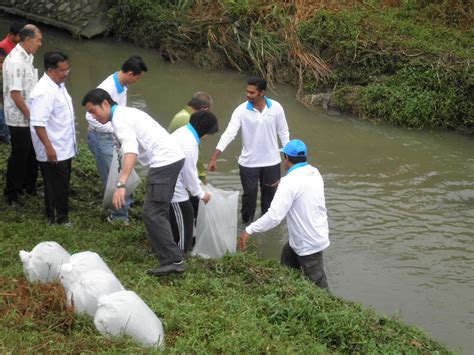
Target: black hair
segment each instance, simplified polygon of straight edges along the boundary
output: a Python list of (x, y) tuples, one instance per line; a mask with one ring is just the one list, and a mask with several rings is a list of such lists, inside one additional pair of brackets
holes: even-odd
[(48, 71), (48, 69), (55, 69), (58, 67), (58, 63), (66, 61), (68, 61), (68, 56), (65, 54), (61, 52), (57, 51), (51, 51), (44, 54), (44, 65), (45, 71)]
[(26, 22), (21, 20), (17, 20), (12, 22), (9, 29), (9, 33), (13, 34), (14, 36), (18, 35), (21, 30), (26, 24)]
[(37, 30), (35, 26), (29, 25), (25, 25), (19, 32), (20, 42), (24, 42), (27, 38), (34, 38), (36, 35)]
[(305, 156), (290, 156), (286, 154), (284, 154), (285, 158), (289, 158), (287, 159), (294, 165), (300, 163), (306, 162), (307, 161), (307, 157)]
[(82, 102), (81, 101), (82, 106), (86, 106), (87, 103), (90, 103), (94, 105), (98, 105), (100, 106), (104, 100), (108, 102), (111, 106), (115, 105), (116, 103), (111, 97), (109, 93), (103, 89), (97, 88), (90, 91), (83, 97)]
[(147, 67), (144, 61), (140, 56), (135, 55), (133, 56), (132, 56), (123, 63), (121, 70), (123, 73), (132, 72), (134, 76), (135, 75), (139, 75), (143, 72), (147, 72)]
[(258, 77), (254, 76), (248, 78), (247, 83), (249, 85), (256, 86), (256, 88), (260, 91), (266, 90), (267, 85), (267, 81), (265, 79)]
[(0, 57), (6, 57), (7, 55), (6, 51), (4, 50), (6, 49), (0, 48)]
[(212, 112), (206, 111), (200, 111), (193, 113), (190, 117), (190, 123), (196, 131), (200, 138), (207, 134), (213, 134), (218, 132), (218, 122), (216, 116)]

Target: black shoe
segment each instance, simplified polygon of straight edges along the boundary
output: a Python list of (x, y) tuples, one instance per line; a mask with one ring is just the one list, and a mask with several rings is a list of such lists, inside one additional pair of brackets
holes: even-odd
[(160, 268), (150, 269), (145, 272), (149, 275), (156, 276), (164, 276), (172, 273), (176, 273), (180, 274), (185, 272), (186, 270), (186, 266), (183, 260), (181, 263), (177, 264), (174, 263), (159, 267)]

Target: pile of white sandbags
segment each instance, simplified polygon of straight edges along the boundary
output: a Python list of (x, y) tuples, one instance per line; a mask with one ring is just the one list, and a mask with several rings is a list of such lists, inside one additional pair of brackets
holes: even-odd
[(97, 253), (86, 251), (71, 255), (57, 243), (48, 241), (42, 242), (35, 246), (31, 252), (21, 251), (19, 253), (27, 279), (32, 282), (40, 282), (44, 283), (59, 280), (66, 290), (68, 303), (72, 305), (77, 313), (87, 313), (94, 318), (94, 323), (99, 332), (107, 337), (127, 335), (145, 346), (163, 346), (164, 333), (161, 321), (137, 294), (131, 291), (126, 291), (120, 282), (107, 265)]

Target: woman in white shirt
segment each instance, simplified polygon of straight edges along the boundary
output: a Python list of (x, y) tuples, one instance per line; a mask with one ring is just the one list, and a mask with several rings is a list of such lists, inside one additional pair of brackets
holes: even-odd
[(213, 113), (206, 111), (199, 111), (191, 115), (189, 124), (178, 129), (172, 133), (172, 137), (177, 141), (185, 155), (185, 162), (178, 178), (170, 208), (170, 221), (175, 241), (183, 252), (189, 252), (192, 248), (193, 231), (194, 211), (188, 195), (190, 194), (197, 197), (207, 203), (210, 199), (210, 194), (202, 190), (196, 166), (199, 154), (199, 144), (210, 135), (218, 132), (218, 122), (216, 117)]

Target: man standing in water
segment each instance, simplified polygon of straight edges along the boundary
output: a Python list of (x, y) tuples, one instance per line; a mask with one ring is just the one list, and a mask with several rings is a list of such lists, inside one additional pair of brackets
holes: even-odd
[(280, 166), (281, 159), (278, 149), (278, 137), (283, 147), (289, 142), (289, 133), (285, 115), (282, 106), (276, 101), (269, 99), (265, 96), (267, 81), (256, 76), (248, 79), (246, 92), (248, 101), (243, 103), (236, 108), (226, 129), (222, 135), (208, 166), (209, 172), (217, 169), (217, 158), (234, 139), (241, 127), (243, 148), (238, 161), (241, 181), (243, 189), (241, 215), (244, 223), (250, 223), (254, 218), (259, 183), (261, 192), (261, 211), (263, 215), (268, 209), (276, 190), (276, 184), (281, 177)]
[[(115, 143), (113, 137), (113, 131), (112, 124), (109, 122), (103, 125), (96, 120), (88, 113), (86, 113), (86, 118), (88, 122), (88, 131), (87, 140), (89, 148), (95, 157), (96, 163), (104, 188), (107, 184), (108, 176), (113, 156)], [(107, 77), (98, 87), (108, 92), (112, 99), (120, 105), (127, 106), (127, 93), (129, 84), (133, 84), (139, 81), (147, 70), (147, 66), (141, 57), (137, 56), (132, 56), (123, 64), (121, 70), (114, 73)], [(118, 209), (112, 209), (110, 214), (107, 219), (110, 222), (117, 221), (128, 222), (128, 212), (127, 208), (133, 200), (129, 197), (125, 206)]]
[(284, 154), (284, 167), (288, 172), (286, 176), (281, 179), (274, 198), (268, 211), (259, 219), (245, 228), (241, 235), (240, 244), (240, 250), (245, 249), (248, 238), (255, 233), (261, 233), (269, 230), (280, 224), (283, 218), (287, 217), (289, 236), (289, 241), (283, 246), (281, 254), (281, 264), (300, 270), (319, 287), (328, 290), (328, 285), (323, 266), (323, 250), (329, 246), (327, 211), (325, 206), (324, 183), (318, 169), (308, 164), (307, 159), (307, 148), (303, 141), (294, 138), (281, 150)]
[(83, 99), (82, 104), (92, 116), (102, 124), (112, 123), (113, 131), (123, 150), (124, 160), (122, 168), (113, 198), (114, 207), (119, 208), (125, 206), (126, 184), (137, 160), (144, 166), (149, 167), (146, 185), (145, 198), (142, 213), (145, 224), (152, 247), (160, 262), (161, 267), (147, 271), (157, 277), (171, 273), (183, 273), (186, 269), (182, 254), (173, 237), (170, 222), (169, 209), (178, 176), (184, 164), (185, 157), (179, 145), (163, 127), (146, 113), (137, 109), (117, 105), (105, 90), (98, 88), (87, 93)]
[(53, 51), (45, 54), (44, 59), (45, 73), (33, 90), (29, 98), (31, 117), (31, 134), (36, 155), (44, 181), (45, 191), (45, 210), (50, 224), (69, 224), (69, 188), (72, 158), (76, 155), (77, 151), (74, 111), (71, 98), (64, 84), (70, 71), (68, 56), (61, 52)]
[(30, 112), (26, 100), (38, 81), (38, 73), (33, 64), (33, 56), (42, 44), (42, 34), (36, 26), (28, 24), (19, 33), (20, 39), (19, 43), (6, 58), (3, 65), (3, 79), (4, 109), (6, 121), (11, 137), (11, 151), (7, 166), (6, 179), (6, 186), (4, 192), (7, 203), (11, 205), (18, 202), (19, 195), (23, 195), (23, 188), (29, 194), (35, 194), (38, 169), (38, 164), (32, 142), (30, 130)]

